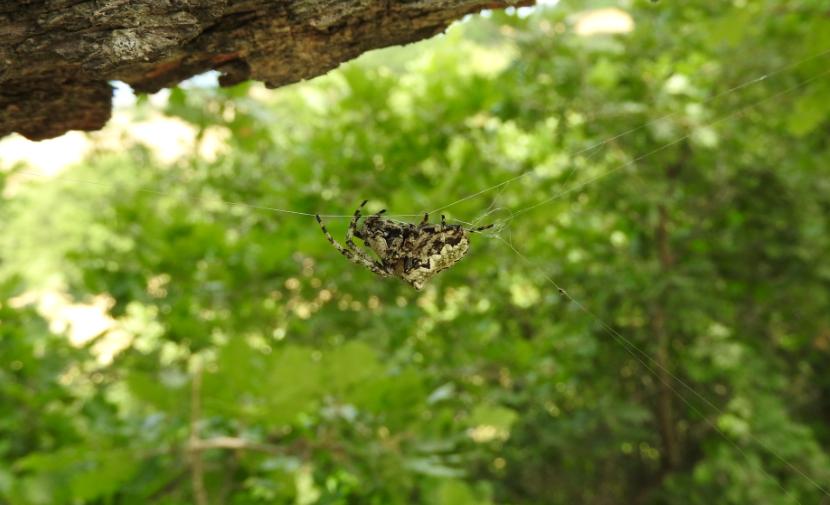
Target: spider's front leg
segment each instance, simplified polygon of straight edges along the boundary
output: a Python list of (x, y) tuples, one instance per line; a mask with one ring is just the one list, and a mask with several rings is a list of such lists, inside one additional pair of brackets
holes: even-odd
[(336, 241), (327, 229), (323, 223), (319, 214), (315, 214), (316, 219), (328, 241), (344, 256), (351, 261), (355, 262), (353, 255), (350, 250), (344, 247)]
[(394, 273), (390, 271), (379, 262), (373, 261), (374, 262), (364, 263), (364, 264), (369, 270), (378, 275), (382, 277), (389, 277), (394, 276)]
[[(358, 223), (361, 216), (361, 210), (366, 204), (368, 200), (364, 200), (359, 207), (355, 211), (348, 228), (346, 238), (346, 242), (347, 246), (357, 251), (359, 250), (353, 241), (353, 237), (356, 236), (363, 239), (364, 237), (362, 236), (357, 228)], [(376, 216), (381, 216), (387, 209), (383, 209), (374, 215)]]
[(356, 264), (364, 266), (373, 272), (381, 276), (386, 277), (392, 275), (379, 263), (374, 261), (369, 258), (360, 250), (356, 248), (353, 249), (344, 247), (335, 240), (323, 223), (319, 215), (315, 216), (324, 234), (330, 243), (345, 257), (350, 261)]
[[(358, 236), (360, 238), (365, 240), (365, 238), (360, 232), (357, 227), (357, 225), (361, 216), (361, 210), (368, 201), (364, 200), (357, 210), (356, 210), (348, 228), (346, 236), (346, 245), (353, 253), (361, 258), (365, 261), (377, 265), (379, 265), (370, 255), (356, 245), (353, 240), (354, 236)], [(382, 209), (373, 216), (378, 217), (385, 213), (387, 209)]]

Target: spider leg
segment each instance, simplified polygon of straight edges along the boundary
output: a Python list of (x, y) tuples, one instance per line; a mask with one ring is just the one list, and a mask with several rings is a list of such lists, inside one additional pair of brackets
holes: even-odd
[(350, 261), (365, 267), (374, 273), (382, 277), (388, 277), (392, 275), (388, 270), (381, 262), (374, 260), (366, 253), (361, 249), (355, 246), (353, 250), (348, 250), (351, 256)]
[(383, 265), (378, 262), (363, 263), (369, 270), (378, 275), (382, 277), (389, 277), (393, 274), (387, 270)]
[(351, 261), (354, 261), (353, 255), (351, 251), (340, 244), (336, 241), (327, 229), (323, 223), (319, 215), (314, 215), (328, 241), (344, 256)]
[(354, 254), (361, 258), (364, 262), (368, 262), (372, 264), (378, 264), (366, 251), (355, 244), (353, 240), (354, 233), (351, 229), (347, 234), (346, 244), (349, 250)]
[[(352, 253), (358, 255), (362, 260), (374, 264), (376, 263), (370, 255), (356, 245), (353, 240), (354, 236), (364, 239), (364, 238), (357, 228), (357, 224), (361, 216), (361, 210), (367, 201), (365, 199), (357, 210), (356, 210), (348, 228), (346, 236), (346, 245)], [(374, 215), (379, 216), (387, 210), (383, 209)]]
[(494, 227), (494, 224), (488, 224), (490, 225), (481, 226), (476, 228), (469, 229), (465, 230), (472, 233), (477, 233)]
[(391, 274), (378, 262), (373, 261), (369, 258), (361, 251), (355, 248), (354, 250), (344, 247), (335, 240), (323, 223), (319, 215), (315, 216), (324, 234), (330, 243), (345, 257), (350, 261), (356, 264), (361, 265), (367, 268), (371, 271), (383, 277), (387, 277)]
[[(359, 207), (355, 212), (355, 216), (352, 220), (356, 223), (358, 218), (360, 217), (362, 208), (365, 206), (368, 201), (369, 200), (364, 200)], [(381, 209), (381, 210), (374, 214), (373, 216), (378, 217), (379, 217), (387, 211), (387, 209)]]
[[(357, 225), (361, 216), (361, 211), (369, 200), (364, 200), (355, 212), (347, 231), (346, 238), (346, 246), (353, 257), (352, 261), (361, 264), (377, 274), (383, 276), (388, 276), (390, 275), (379, 261), (377, 261), (363, 249), (357, 246), (353, 240), (354, 236), (364, 238), (359, 232)], [(387, 211), (386, 209), (382, 209), (373, 216), (378, 217)]]
[(355, 211), (353, 217), (350, 222), (347, 233), (347, 245), (351, 247), (354, 245), (351, 244), (357, 224), (361, 216), (361, 209), (364, 207), (368, 200), (364, 200), (359, 207)]
[(425, 226), (428, 223), (429, 219), (429, 214), (427, 213), (425, 213), (423, 218), (420, 224), (418, 225), (421, 227)]
[[(365, 240), (365, 238), (357, 228), (357, 224), (361, 216), (361, 210), (366, 204), (368, 200), (364, 200), (355, 212), (347, 232), (346, 239), (346, 244), (353, 254), (357, 255), (363, 260), (364, 264), (370, 263), (381, 269), (381, 263), (373, 259), (372, 256), (363, 249), (357, 246), (353, 241), (354, 235)], [(379, 217), (386, 212), (386, 209), (382, 209), (373, 215), (375, 217)]]
[(443, 231), (446, 227), (446, 220), (445, 215), (441, 215), (441, 230)]

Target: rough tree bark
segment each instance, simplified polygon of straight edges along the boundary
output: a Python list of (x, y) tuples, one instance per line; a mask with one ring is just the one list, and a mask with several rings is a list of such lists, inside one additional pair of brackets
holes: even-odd
[(482, 9), (532, 4), (531, 0), (110, 0), (3, 0), (0, 4), (0, 137), (16, 131), (33, 140), (50, 138), (71, 130), (97, 130), (109, 120), (112, 96), (108, 80), (121, 80), (141, 92), (153, 92), (210, 69), (221, 71), (220, 84), (230, 85), (249, 79), (262, 80), (268, 87), (277, 87), (322, 74), (368, 50), (420, 40), (442, 32), (452, 21)]

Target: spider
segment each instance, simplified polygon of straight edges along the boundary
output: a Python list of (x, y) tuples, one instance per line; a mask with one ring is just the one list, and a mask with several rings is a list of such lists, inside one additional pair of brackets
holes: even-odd
[[(383, 218), (386, 208), (368, 217), (358, 226), (361, 215), (361, 211), (368, 201), (363, 201), (352, 217), (346, 236), (346, 248), (338, 243), (327, 230), (319, 215), (315, 216), (329, 242), (351, 262), (365, 267), (381, 277), (398, 277), (419, 290), (436, 274), (452, 266), (463, 258), (469, 250), (469, 233), (475, 233), (491, 228), (493, 224), (470, 229), (457, 225), (447, 224), (442, 214), (440, 224), (429, 224), (429, 214), (425, 213), (422, 221), (417, 225), (399, 222)], [(380, 259), (375, 259), (365, 250), (356, 246), (352, 237), (361, 238), (364, 243)]]

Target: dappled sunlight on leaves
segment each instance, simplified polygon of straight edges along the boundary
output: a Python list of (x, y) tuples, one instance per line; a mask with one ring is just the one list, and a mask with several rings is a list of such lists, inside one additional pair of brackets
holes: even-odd
[[(370, 53), (319, 78), (273, 91), (249, 82), (231, 88), (183, 87), (153, 100), (139, 99), (123, 144), (100, 141), (87, 157), (48, 178), (24, 177), (24, 166), (0, 173), (0, 364), (0, 502), (15, 505), (58, 503), (194, 503), (194, 484), (200, 481), (213, 504), (468, 504), (747, 503), (820, 505), (819, 486), (830, 487), (828, 407), (830, 181), (828, 175), (826, 58), (815, 57), (830, 42), (816, 2), (629, 2), (611, 9), (587, 10), (583, 2), (564, 0), (530, 11), (493, 12), (466, 21), (424, 43)], [(471, 236), (471, 253), (419, 291), (355, 266), (329, 245), (313, 215), (320, 212), (336, 240), (345, 241), (350, 214), (366, 198), (367, 210), (414, 223), (434, 209), (431, 219), (495, 227)], [(75, 316), (34, 310), (52, 292)], [(155, 131), (149, 119), (161, 117), (182, 128)]]

